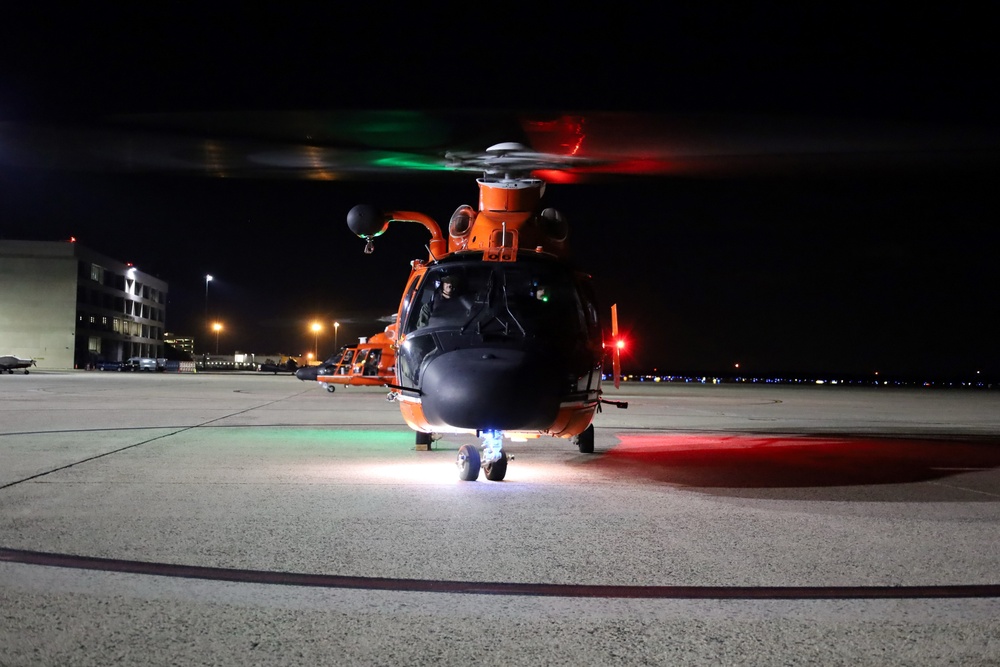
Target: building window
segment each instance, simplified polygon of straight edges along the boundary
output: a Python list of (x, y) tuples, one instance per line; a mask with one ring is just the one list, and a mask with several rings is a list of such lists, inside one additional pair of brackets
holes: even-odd
[(90, 352), (99, 354), (101, 351), (101, 337), (92, 336), (88, 338), (88, 349)]
[(121, 333), (121, 320), (118, 318), (114, 318), (113, 321), (113, 331), (116, 333)]
[(90, 279), (99, 283), (103, 284), (104, 278), (104, 268), (99, 265), (95, 264), (91, 264), (90, 273)]

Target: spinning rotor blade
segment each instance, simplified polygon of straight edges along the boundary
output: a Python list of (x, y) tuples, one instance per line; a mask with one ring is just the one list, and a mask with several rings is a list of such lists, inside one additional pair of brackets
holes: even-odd
[(630, 113), (590, 112), (569, 114), (393, 111), (371, 111), (204, 113), (152, 114), (107, 117), (77, 122), (0, 122), (0, 165), (60, 170), (130, 172), (172, 172), (214, 177), (332, 180), (395, 177), (405, 173), (430, 175), (466, 171), (522, 176), (531, 174), (552, 182), (583, 182), (623, 176), (707, 176), (823, 173), (840, 169), (888, 170), (995, 165), (1000, 155), (1000, 133), (991, 128), (848, 122), (798, 118), (687, 117)]
[(519, 129), (508, 118), (487, 114), (476, 115), (409, 111), (354, 111), (302, 112), (272, 112), (143, 114), (111, 116), (73, 121), (0, 122), (0, 165), (55, 170), (135, 173), (168, 172), (217, 177), (325, 180), (375, 177), (403, 172), (452, 172), (443, 155), (450, 149), (473, 150), (495, 142), (498, 138), (519, 135)]
[(544, 120), (525, 118), (521, 124), (534, 150), (586, 158), (569, 170), (579, 180), (608, 175), (680, 175), (703, 176), (788, 174), (845, 169), (870, 170), (995, 165), (1000, 157), (1000, 133), (995, 128), (969, 126), (955, 127), (929, 124), (849, 121), (814, 118), (707, 116), (692, 117), (627, 113), (591, 113), (561, 116)]

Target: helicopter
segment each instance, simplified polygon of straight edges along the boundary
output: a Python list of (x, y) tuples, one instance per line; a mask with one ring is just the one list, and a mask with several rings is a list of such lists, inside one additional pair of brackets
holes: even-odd
[(366, 338), (362, 338), (357, 344), (346, 346), (339, 352), (318, 367), (315, 380), (330, 393), (335, 392), (337, 385), (354, 386), (379, 386), (391, 384), (395, 377), (394, 370), (395, 352), (392, 342), (396, 325), (392, 324), (385, 331)]
[(511, 458), (504, 445), (505, 437), (554, 436), (572, 441), (582, 453), (594, 453), (594, 417), (603, 403), (626, 409), (627, 402), (604, 400), (601, 387), (605, 358), (609, 346), (618, 370), (617, 345), (608, 345), (590, 276), (568, 262), (568, 222), (559, 210), (540, 207), (546, 181), (531, 175), (540, 168), (557, 168), (570, 158), (533, 152), (515, 141), (493, 145), (482, 154), (452, 153), (445, 156), (456, 169), (480, 171), (478, 208), (461, 204), (447, 223), (447, 239), (438, 223), (425, 213), (401, 210), (385, 212), (365, 203), (351, 208), (346, 220), (351, 231), (366, 242), (365, 253), (372, 253), (375, 240), (394, 222), (417, 222), (431, 234), (427, 260), (414, 259), (398, 308), (395, 327), (387, 330), (395, 355), (394, 381), (388, 398), (397, 402), (404, 420), (415, 431), (417, 448), (426, 447), (440, 433), (477, 434), (480, 445), (462, 444), (456, 462), (461, 480), (475, 481), (482, 470), (488, 480), (503, 481)]

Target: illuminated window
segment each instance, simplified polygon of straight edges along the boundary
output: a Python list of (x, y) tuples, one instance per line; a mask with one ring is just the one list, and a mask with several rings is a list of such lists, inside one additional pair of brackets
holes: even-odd
[(91, 279), (99, 283), (103, 284), (104, 276), (104, 268), (96, 264), (91, 265), (90, 275)]
[(88, 338), (88, 350), (93, 353), (101, 353), (101, 338), (99, 337), (92, 336)]
[(118, 318), (114, 318), (113, 321), (113, 325), (112, 327), (114, 332), (119, 333), (121, 333), (121, 320)]

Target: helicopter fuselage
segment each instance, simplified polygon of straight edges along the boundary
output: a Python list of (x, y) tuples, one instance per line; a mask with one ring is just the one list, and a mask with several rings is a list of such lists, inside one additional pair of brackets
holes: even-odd
[[(509, 262), (490, 261), (477, 251), (455, 253), (430, 265), (416, 264), (399, 309), (400, 334), (395, 358), (398, 399), (404, 419), (415, 430), (429, 432), (502, 431), (508, 434), (527, 433), (575, 436), (589, 425), (599, 403), (603, 355), (600, 325), (588, 278), (555, 258), (538, 253)], [(454, 294), (446, 299), (441, 287), (445, 280), (455, 280)]]
[(423, 223), (431, 235), (428, 260), (415, 260), (397, 311), (395, 349), (395, 385), (391, 385), (405, 421), (419, 433), (501, 432), (508, 435), (573, 437), (586, 431), (599, 407), (604, 353), (601, 321), (589, 275), (574, 268), (567, 258), (567, 226), (561, 214), (553, 209), (537, 210), (545, 183), (535, 178), (513, 178), (508, 176), (479, 178), (479, 207), (460, 206), (451, 217), (445, 237), (437, 223), (426, 215), (408, 211), (382, 213), (369, 206), (356, 206), (347, 217), (350, 228), (371, 245), (393, 220)]

